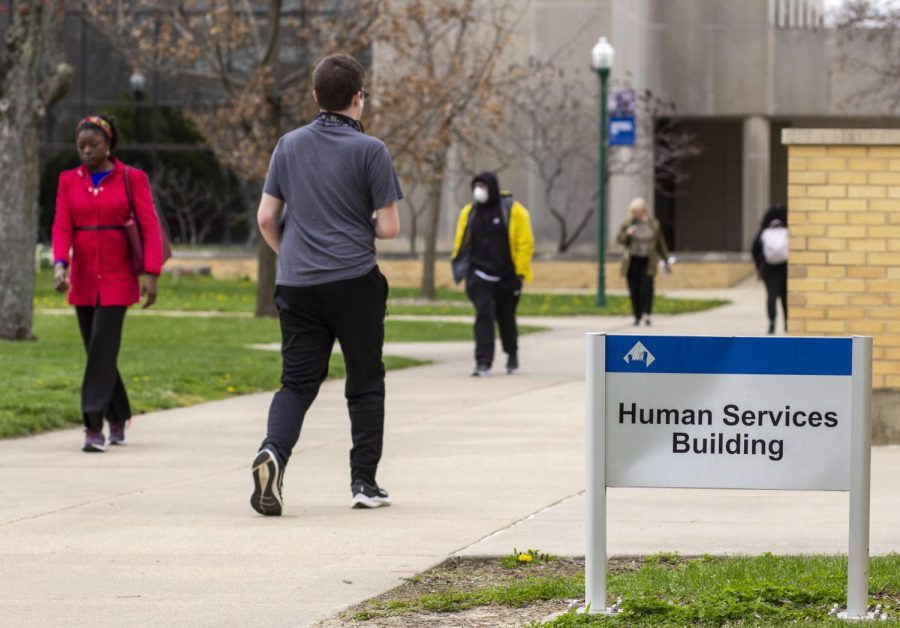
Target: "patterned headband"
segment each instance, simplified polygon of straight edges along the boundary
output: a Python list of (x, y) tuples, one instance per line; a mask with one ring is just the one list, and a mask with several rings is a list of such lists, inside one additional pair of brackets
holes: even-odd
[(76, 129), (76, 135), (84, 126), (89, 124), (100, 128), (106, 136), (108, 141), (112, 141), (112, 130), (110, 124), (102, 118), (98, 116), (88, 116), (80, 121)]

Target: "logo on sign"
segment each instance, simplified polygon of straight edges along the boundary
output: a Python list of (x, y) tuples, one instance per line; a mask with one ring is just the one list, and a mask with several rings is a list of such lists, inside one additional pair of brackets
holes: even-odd
[(629, 364), (639, 363), (643, 363), (648, 368), (655, 360), (655, 358), (643, 344), (639, 340), (623, 358), (625, 362)]

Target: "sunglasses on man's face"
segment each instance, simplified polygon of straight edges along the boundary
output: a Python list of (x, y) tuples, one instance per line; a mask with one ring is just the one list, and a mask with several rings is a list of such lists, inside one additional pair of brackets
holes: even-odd
[(365, 90), (361, 90), (362, 96), (364, 100), (368, 100), (370, 98), (370, 94), (369, 92)]

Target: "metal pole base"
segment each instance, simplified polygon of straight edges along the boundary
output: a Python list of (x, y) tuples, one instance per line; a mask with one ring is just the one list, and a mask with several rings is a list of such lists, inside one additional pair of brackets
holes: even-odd
[(845, 621), (884, 621), (888, 620), (888, 615), (882, 609), (882, 605), (876, 605), (875, 609), (866, 613), (866, 615), (850, 615), (848, 611), (839, 609), (838, 604), (834, 604), (828, 615)]
[(577, 614), (613, 616), (618, 615), (621, 611), (622, 599), (620, 596), (613, 605), (602, 610), (596, 610), (592, 608), (588, 609), (587, 607), (579, 607), (577, 610)]

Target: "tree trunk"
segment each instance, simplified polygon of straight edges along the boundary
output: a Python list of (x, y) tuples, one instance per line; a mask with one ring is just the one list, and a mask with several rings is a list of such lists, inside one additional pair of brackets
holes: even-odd
[(10, 116), (4, 115), (0, 125), (0, 168), (5, 173), (4, 184), (0, 189), (0, 249), (4, 252), (0, 258), (0, 338), (19, 340), (31, 338), (35, 273), (34, 263), (37, 226), (36, 196), (38, 187), (38, 172), (37, 151), (38, 135), (35, 126), (14, 113)]
[[(72, 68), (63, 62), (62, 37), (64, 10), (63, 1), (34, 0), (16, 3), (4, 40), (5, 52), (0, 63), (0, 169), (4, 178), (0, 191), (0, 325), (0, 338), (19, 340), (32, 338), (35, 269), (34, 265), (38, 218), (37, 203), (39, 176), (38, 145), (41, 127), (47, 107), (63, 95), (72, 81)], [(50, 67), (49, 71), (41, 78), (41, 67)]]
[(410, 207), (408, 214), (410, 218), (410, 229), (409, 252), (411, 256), (416, 256), (417, 252), (418, 217), (418, 215), (414, 208)]
[(441, 205), (445, 161), (441, 160), (439, 169), (435, 170), (435, 177), (428, 185), (425, 202), (428, 208), (428, 222), (426, 227), (425, 242), (422, 276), (420, 289), (422, 298), (433, 300), (435, 296), (435, 277), (436, 243), (440, 221)]
[[(267, 52), (260, 69), (260, 79), (267, 95), (265, 102), (265, 110), (261, 113), (267, 121), (271, 134), (269, 141), (269, 155), (273, 151), (282, 132), (281, 126), (283, 121), (281, 100), (277, 82), (280, 41), (279, 33), (282, 1), (278, 0), (268, 0), (268, 17), (270, 29)], [(277, 257), (260, 233), (257, 252), (257, 297), (255, 317), (277, 317), (277, 311), (274, 301), (276, 283)]]
[(275, 295), (275, 282), (277, 258), (274, 252), (261, 236), (258, 241), (257, 250), (258, 276), (257, 281), (257, 297), (255, 313), (255, 317), (277, 317), (277, 312), (274, 301)]

